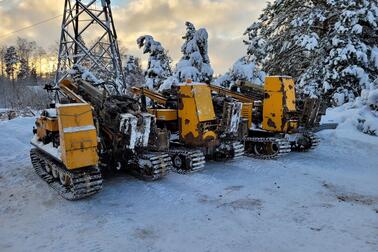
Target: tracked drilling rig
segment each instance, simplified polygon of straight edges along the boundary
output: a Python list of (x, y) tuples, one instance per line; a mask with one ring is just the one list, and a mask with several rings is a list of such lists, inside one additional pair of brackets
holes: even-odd
[[(43, 179), (63, 197), (70, 200), (77, 200), (97, 193), (102, 187), (102, 175), (110, 170), (118, 170), (123, 169), (145, 180), (156, 180), (167, 174), (171, 168), (173, 162), (166, 152), (169, 147), (169, 132), (157, 128), (155, 117), (143, 110), (140, 103), (125, 94), (126, 90), (118, 46), (116, 33), (109, 0), (96, 1), (72, 0), (66, 0), (63, 18), (59, 54), (58, 68), (54, 85), (47, 85), (46, 89), (54, 94), (54, 102), (49, 109), (44, 110), (36, 122), (36, 126), (33, 131), (35, 135), (31, 142), (33, 146), (30, 153), (33, 166), (39, 176)], [(86, 39), (94, 34), (101, 34), (91, 45), (85, 43)]]
[[(313, 129), (319, 126), (320, 119), (325, 111), (320, 100), (314, 98), (310, 98), (303, 100), (297, 100), (296, 97), (294, 80), (290, 77), (286, 76), (267, 76), (263, 87), (247, 83), (238, 83), (237, 87), (232, 87), (231, 90), (213, 85), (209, 85), (214, 94), (214, 101), (222, 105), (225, 99), (230, 98), (243, 102), (242, 116), (248, 120), (249, 129), (248, 135), (245, 139), (245, 148), (248, 155), (258, 158), (265, 159), (271, 159), (279, 157), (293, 151), (307, 151), (313, 149), (319, 144), (319, 140), (313, 132)], [(236, 92), (239, 88), (240, 92)]]
[(193, 83), (189, 81), (172, 88), (169, 92), (162, 94), (143, 88), (132, 88), (133, 92), (141, 97), (145, 104), (146, 97), (152, 101), (151, 106), (149, 106), (148, 111), (156, 116), (158, 127), (171, 132), (171, 139), (170, 143), (172, 148), (169, 152), (172, 158), (174, 168), (180, 172), (191, 172), (199, 170), (203, 168), (205, 163), (205, 159), (210, 160), (222, 161), (237, 158), (244, 154), (244, 145), (240, 142), (241, 120), (241, 102), (235, 102), (223, 103), (221, 114), (218, 118), (212, 102), (210, 89), (207, 84)]

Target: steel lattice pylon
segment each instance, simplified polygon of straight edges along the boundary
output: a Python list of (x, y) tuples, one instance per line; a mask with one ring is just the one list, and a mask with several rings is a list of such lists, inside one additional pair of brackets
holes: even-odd
[(55, 86), (69, 74), (69, 70), (75, 65), (79, 65), (84, 67), (94, 74), (97, 78), (105, 82), (104, 86), (111, 94), (123, 93), (125, 88), (124, 83), (124, 75), (122, 69), (122, 65), (117, 40), (117, 34), (115, 28), (110, 4), (110, 0), (65, 0), (65, 4), (62, 24), (58, 58), (58, 67), (55, 79)]

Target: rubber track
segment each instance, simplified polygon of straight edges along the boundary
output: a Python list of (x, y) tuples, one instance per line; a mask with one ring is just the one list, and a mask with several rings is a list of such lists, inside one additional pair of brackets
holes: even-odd
[[(67, 170), (64, 165), (58, 162), (37, 149), (34, 148), (30, 150), (30, 155), (31, 161), (36, 172), (48, 185), (58, 192), (59, 195), (68, 200), (77, 200), (85, 198), (95, 194), (99, 192), (102, 188), (102, 181), (103, 183), (101, 172), (98, 167), (92, 167), (71, 171)], [(45, 167), (48, 164), (59, 171), (59, 173), (63, 173), (70, 177), (73, 185), (67, 186), (63, 186), (59, 181), (59, 179), (55, 179), (52, 175), (46, 172)]]
[(245, 138), (245, 142), (249, 142), (268, 143), (276, 143), (278, 147), (278, 151), (276, 153), (268, 155), (267, 154), (263, 155), (259, 155), (255, 153), (251, 152), (247, 152), (247, 154), (245, 155), (258, 159), (265, 159), (263, 160), (275, 159), (279, 158), (291, 152), (291, 146), (289, 142), (289, 141), (284, 138), (266, 137), (268, 138), (251, 137)]

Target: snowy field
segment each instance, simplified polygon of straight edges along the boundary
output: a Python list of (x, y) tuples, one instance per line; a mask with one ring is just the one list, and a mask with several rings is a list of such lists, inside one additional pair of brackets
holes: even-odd
[(125, 175), (105, 179), (103, 191), (91, 198), (76, 202), (70, 202), (61, 198), (34, 173), (28, 155), (34, 118), (20, 118), (0, 124), (0, 251), (218, 251), (378, 251), (378, 138), (347, 129), (330, 130), (319, 133), (322, 142), (318, 149), (309, 153), (294, 153), (277, 161), (265, 161), (243, 158), (237, 161), (225, 163), (210, 163), (203, 172), (190, 175), (171, 174), (159, 182), (146, 183)]

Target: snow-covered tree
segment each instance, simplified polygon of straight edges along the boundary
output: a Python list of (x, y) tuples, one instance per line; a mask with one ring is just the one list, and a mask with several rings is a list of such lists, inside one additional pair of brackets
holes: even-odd
[(326, 94), (333, 98), (334, 102), (338, 105), (355, 100), (356, 97), (361, 96), (363, 90), (370, 90), (378, 88), (374, 85), (374, 81), (378, 78), (378, 6), (376, 1), (365, 1), (329, 0), (323, 11), (324, 21), (321, 25), (327, 30), (326, 36), (319, 35), (319, 48), (316, 52), (315, 60), (315, 64), (310, 65), (299, 78), (300, 83), (304, 88), (306, 93), (318, 95)]
[(13, 82), (15, 79), (16, 66), (19, 60), (16, 52), (16, 48), (13, 46), (11, 46), (7, 48), (4, 58), (5, 64), (5, 70), (9, 79), (11, 79)]
[(149, 35), (138, 37), (137, 42), (139, 48), (143, 48), (143, 54), (149, 54), (148, 66), (146, 72), (145, 70), (145, 75), (146, 79), (145, 86), (151, 89), (158, 89), (163, 83), (166, 79), (172, 75), (171, 65), (171, 59), (168, 55), (168, 52), (163, 47), (159, 41), (155, 41), (153, 37)]
[(145, 78), (144, 75), (143, 70), (140, 63), (140, 59), (131, 55), (126, 57), (126, 63), (124, 67), (124, 71), (126, 86), (129, 87), (135, 86), (138, 87), (143, 86), (145, 82)]
[(182, 37), (185, 41), (181, 49), (183, 55), (181, 59), (176, 66), (175, 74), (179, 81), (183, 82), (189, 79), (196, 82), (201, 82), (210, 83), (213, 77), (214, 72), (211, 66), (210, 61), (208, 54), (208, 35), (207, 30), (203, 28), (196, 30), (193, 24), (189, 22), (186, 22), (186, 35)]
[(7, 50), (7, 47), (3, 45), (1, 46), (0, 47), (0, 59), (1, 67), (0, 74), (1, 72), (1, 77), (4, 77), (5, 75), (5, 62), (4, 57)]
[(275, 2), (267, 5), (259, 19), (248, 28), (246, 34), (249, 38), (245, 41), (249, 45), (248, 54), (255, 57), (257, 64), (262, 66), (263, 70), (271, 74), (292, 75), (298, 82), (302, 92), (307, 95), (325, 96), (327, 98), (333, 97), (339, 105), (361, 95), (362, 90), (371, 88), (377, 76), (377, 58), (378, 10), (376, 1), (360, 0), (356, 1), (342, 0), (326, 0), (322, 1), (308, 0), (301, 1), (297, 0), (276, 0)]
[(378, 134), (377, 102), (378, 74), (378, 1), (360, 0), (355, 1), (345, 0), (276, 0), (265, 8), (258, 21), (252, 24), (247, 30), (248, 38), (246, 42), (249, 46), (248, 55), (254, 55), (257, 64), (261, 66), (263, 70), (270, 74), (291, 75), (297, 80), (297, 86), (302, 95), (322, 97), (333, 102), (334, 105), (342, 105), (347, 110), (353, 108), (358, 109), (357, 113), (351, 114), (351, 118), (358, 129), (369, 134)]
[(25, 80), (29, 77), (30, 73), (30, 69), (27, 60), (23, 58), (20, 58), (19, 61), (19, 70), (17, 74), (17, 79), (20, 80)]

